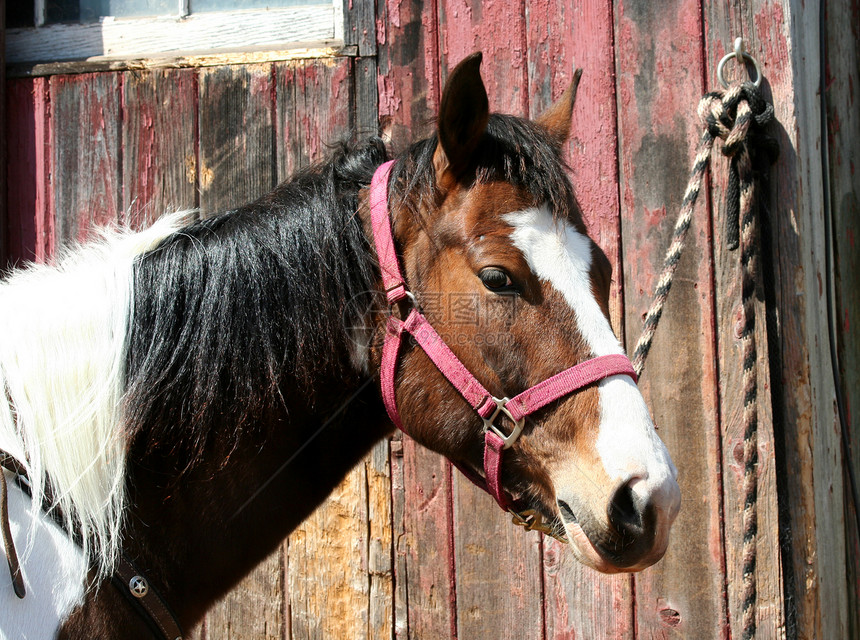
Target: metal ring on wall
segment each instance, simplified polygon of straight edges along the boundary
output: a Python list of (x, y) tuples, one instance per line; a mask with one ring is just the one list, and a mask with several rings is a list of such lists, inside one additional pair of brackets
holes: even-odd
[(725, 79), (723, 72), (726, 62), (733, 58), (737, 58), (740, 63), (745, 59), (751, 62), (754, 67), (756, 76), (751, 80), (756, 87), (760, 86), (762, 78), (760, 66), (755, 58), (745, 51), (743, 39), (739, 37), (734, 40), (734, 50), (723, 57), (718, 64), (717, 71), (717, 79), (724, 88), (728, 88), (729, 84)]

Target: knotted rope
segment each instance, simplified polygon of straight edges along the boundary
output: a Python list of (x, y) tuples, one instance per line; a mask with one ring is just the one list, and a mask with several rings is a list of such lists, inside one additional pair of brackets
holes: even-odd
[(724, 142), (722, 153), (730, 158), (730, 171), (726, 199), (726, 243), (731, 250), (741, 247), (743, 329), (741, 334), (743, 377), (744, 465), (743, 488), (744, 499), (743, 520), (743, 602), (742, 637), (746, 640), (756, 637), (756, 562), (758, 466), (757, 407), (757, 357), (755, 337), (755, 295), (758, 260), (757, 198), (763, 182), (767, 180), (767, 171), (756, 169), (764, 159), (771, 164), (776, 158), (776, 142), (762, 131), (773, 118), (773, 106), (765, 101), (754, 84), (748, 82), (722, 91), (707, 93), (699, 103), (698, 114), (704, 129), (669, 248), (664, 259), (663, 269), (656, 287), (654, 301), (646, 316), (642, 334), (636, 346), (632, 360), (637, 375), (641, 375), (684, 245), (685, 238), (715, 140), (720, 137)]

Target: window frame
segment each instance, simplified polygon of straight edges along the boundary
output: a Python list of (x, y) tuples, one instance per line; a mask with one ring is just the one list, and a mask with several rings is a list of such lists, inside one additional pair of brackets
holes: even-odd
[[(180, 15), (147, 17), (105, 17), (94, 23), (46, 24), (6, 30), (6, 63), (12, 65), (27, 65), (76, 62), (104, 62), (138, 59), (155, 59), (181, 56), (240, 52), (290, 50), (310, 44), (337, 49), (344, 45), (344, 0), (332, 0), (330, 4), (296, 6), (273, 9), (254, 9), (193, 13), (189, 14), (187, 1), (181, 2)], [(43, 1), (37, 0), (37, 23)]]

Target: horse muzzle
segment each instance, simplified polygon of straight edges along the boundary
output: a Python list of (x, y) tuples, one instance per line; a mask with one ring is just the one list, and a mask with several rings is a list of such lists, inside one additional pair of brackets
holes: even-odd
[(668, 546), (670, 529), (680, 508), (680, 489), (675, 478), (670, 476), (651, 483), (647, 478), (635, 477), (620, 483), (610, 494), (609, 500), (599, 508), (594, 508), (572, 495), (557, 495), (557, 505), (561, 519), (575, 555), (584, 564), (604, 573), (635, 572), (647, 568), (662, 558)]

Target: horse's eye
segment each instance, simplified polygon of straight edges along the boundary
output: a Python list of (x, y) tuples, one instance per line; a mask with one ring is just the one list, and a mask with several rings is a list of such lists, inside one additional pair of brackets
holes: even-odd
[(479, 272), (478, 276), (485, 287), (489, 290), (496, 293), (515, 293), (516, 290), (510, 276), (502, 269), (495, 267), (486, 267)]

